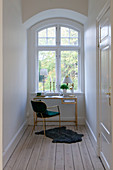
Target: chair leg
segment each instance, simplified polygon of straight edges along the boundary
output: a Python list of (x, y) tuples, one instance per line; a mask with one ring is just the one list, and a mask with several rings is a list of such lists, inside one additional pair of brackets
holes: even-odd
[(61, 123), (60, 116), (60, 109), (58, 105), (57, 107), (59, 114), (59, 127), (61, 127)]
[(45, 120), (45, 131), (46, 129), (46, 118)]
[(44, 136), (46, 136), (45, 133), (45, 119), (43, 117), (43, 126), (44, 132)]
[(34, 125), (32, 129), (32, 134), (35, 129), (36, 123), (35, 116), (35, 112), (33, 113), (34, 121)]
[(32, 135), (35, 128), (34, 126), (33, 126), (31, 134)]
[(59, 114), (59, 127), (61, 127), (61, 123), (60, 116)]

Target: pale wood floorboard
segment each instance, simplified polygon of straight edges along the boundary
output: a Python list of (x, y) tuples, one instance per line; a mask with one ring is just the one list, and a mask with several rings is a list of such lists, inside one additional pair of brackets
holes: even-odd
[[(97, 157), (91, 141), (85, 127), (83, 126), (78, 127), (77, 131), (74, 126), (67, 126), (68, 128), (73, 130), (79, 133), (83, 133), (84, 135), (82, 142), (70, 144), (58, 143), (52, 143), (52, 139), (47, 138), (42, 135), (34, 135), (36, 134), (31, 135), (31, 133), (32, 127), (29, 126), (23, 136), (12, 155), (4, 169), (5, 170), (104, 170), (104, 168), (101, 163), (99, 158)], [(37, 129), (40, 130), (44, 128), (41, 126)], [(49, 128), (53, 128), (52, 126), (46, 127)]]
[(56, 151), (56, 157), (55, 166), (55, 170), (62, 170), (60, 169), (64, 170), (64, 144), (62, 143), (57, 143), (56, 146), (57, 144)]

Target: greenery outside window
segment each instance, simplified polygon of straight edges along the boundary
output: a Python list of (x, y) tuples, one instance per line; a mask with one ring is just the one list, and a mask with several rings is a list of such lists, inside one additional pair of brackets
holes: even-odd
[[(38, 27), (37, 28), (34, 35), (35, 35), (34, 42), (35, 46), (36, 58), (35, 62), (36, 70), (35, 75), (36, 91), (43, 91), (43, 76), (41, 75), (41, 71), (42, 69), (46, 69), (48, 74), (44, 77), (44, 79), (45, 91), (50, 92), (50, 81), (51, 83), (51, 92), (54, 91), (53, 86), (53, 82), (55, 82), (55, 92), (59, 92), (60, 90), (60, 85), (64, 83), (63, 82), (64, 77), (68, 75), (72, 80), (74, 84), (74, 92), (78, 92), (83, 91), (83, 86), (84, 88), (83, 81), (83, 31), (82, 26), (78, 24), (78, 29), (77, 27), (70, 24), (63, 24), (63, 22), (56, 22), (55, 25), (53, 21), (53, 23), (49, 25), (44, 24)], [(73, 84), (69, 84), (70, 87)]]

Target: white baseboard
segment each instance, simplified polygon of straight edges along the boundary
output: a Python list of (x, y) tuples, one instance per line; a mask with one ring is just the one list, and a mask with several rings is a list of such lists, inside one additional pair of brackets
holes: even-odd
[(97, 139), (92, 130), (88, 122), (87, 121), (86, 119), (86, 126), (90, 139), (91, 140), (96, 153), (97, 153)]
[(27, 121), (25, 121), (15, 135), (7, 147), (3, 153), (3, 166), (4, 168), (6, 164), (13, 152), (21, 138), (27, 127)]
[[(85, 121), (84, 117), (78, 117), (78, 125), (85, 125)], [(63, 117), (62, 116), (61, 121), (73, 121), (76, 119), (72, 117)], [(68, 125), (75, 125), (75, 123), (73, 122), (61, 122), (61, 126)], [(47, 122), (46, 125), (58, 125), (58, 122)], [(29, 125), (33, 125), (33, 120), (31, 117), (29, 120), (29, 124), (28, 122)], [(54, 119), (49, 119), (52, 120), (59, 120), (56, 118), (52, 118)], [(42, 125), (42, 122), (37, 123), (40, 125)], [(40, 120), (41, 120), (41, 119), (40, 118)]]

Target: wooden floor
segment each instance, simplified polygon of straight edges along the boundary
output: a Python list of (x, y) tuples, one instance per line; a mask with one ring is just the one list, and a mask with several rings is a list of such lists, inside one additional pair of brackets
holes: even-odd
[[(4, 169), (5, 170), (104, 170), (100, 160), (96, 155), (93, 146), (84, 126), (79, 127), (77, 131), (75, 132), (81, 133), (85, 134), (84, 135), (82, 142), (70, 144), (56, 143), (52, 143), (52, 140), (42, 135), (34, 135), (36, 134), (31, 135), (31, 131), (32, 127), (30, 126), (29, 126), (23, 136), (16, 148), (14, 152)], [(68, 126), (69, 129), (75, 130), (73, 126)], [(41, 126), (37, 128), (40, 130), (43, 128)], [(50, 125), (49, 128), (51, 128)]]

